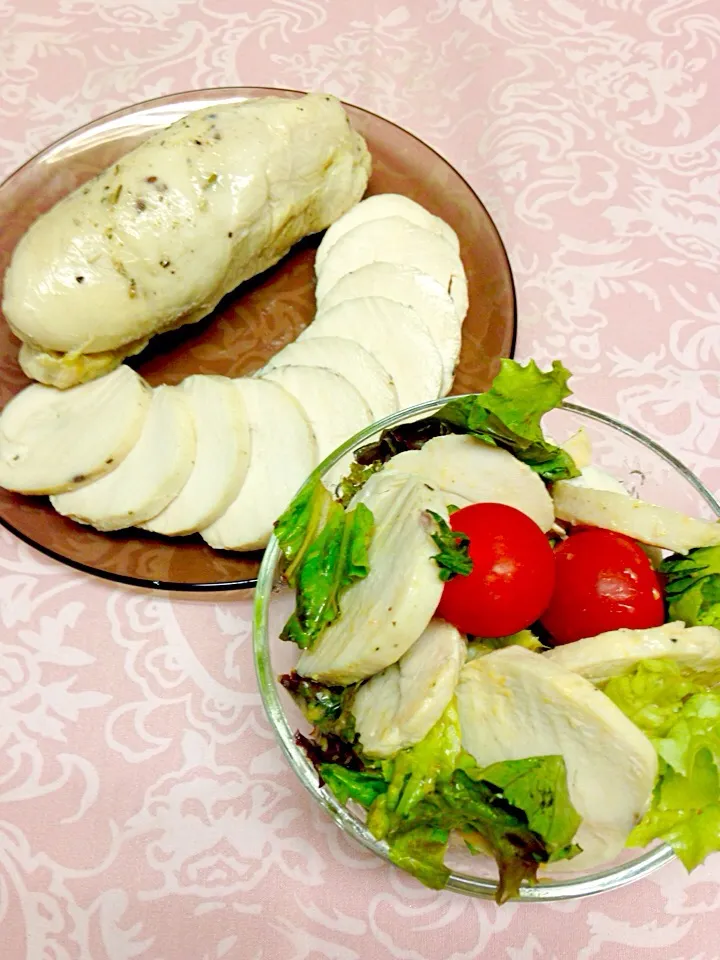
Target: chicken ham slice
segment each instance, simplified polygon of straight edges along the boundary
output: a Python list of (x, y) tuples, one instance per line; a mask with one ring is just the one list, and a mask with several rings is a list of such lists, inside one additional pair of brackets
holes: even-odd
[(566, 864), (554, 864), (551, 872), (580, 871), (613, 860), (622, 850), (632, 828), (642, 818), (649, 804), (657, 773), (657, 753), (647, 737), (600, 691), (584, 678), (542, 656), (519, 647), (508, 647), (471, 661), (463, 667), (456, 693), (463, 746), (482, 768), (496, 762), (548, 755), (562, 755), (565, 760), (571, 801), (583, 819), (574, 839), (584, 851)]
[(252, 550), (264, 547), (270, 539), (273, 524), (318, 462), (316, 440), (309, 424), (298, 402), (279, 385), (269, 381), (251, 378), (242, 378), (232, 381), (244, 401), (250, 432), (251, 457), (246, 476), (238, 494), (223, 515), (199, 533), (212, 548), (229, 550)]
[(457, 253), (459, 253), (459, 240), (453, 229), (442, 219), (432, 214), (424, 207), (404, 195), (388, 193), (368, 197), (352, 208), (328, 228), (317, 251), (315, 265), (316, 272), (319, 272), (329, 253), (337, 241), (355, 227), (368, 221), (397, 216), (440, 236), (448, 242)]
[(309, 366), (325, 368), (345, 378), (365, 400), (371, 412), (373, 421), (382, 419), (399, 409), (397, 391), (389, 374), (376, 358), (356, 341), (335, 337), (318, 337), (293, 342), (287, 345), (275, 355), (257, 375), (261, 376), (271, 370), (285, 366)]
[(350, 506), (362, 501), (374, 514), (375, 530), (369, 550), (369, 572), (367, 577), (352, 584), (342, 598), (342, 615), (324, 631), (311, 649), (303, 651), (297, 665), (297, 673), (326, 683), (347, 685), (369, 677), (399, 660), (426, 629), (439, 602), (443, 586), (434, 557), (438, 549), (431, 536), (435, 525), (426, 512), (431, 510), (446, 518), (447, 512), (441, 497), (417, 477), (382, 471), (370, 477)]
[(145, 381), (129, 367), (122, 366), (102, 380), (63, 391), (40, 385), (27, 386), (7, 404), (0, 416), (0, 487), (28, 494), (51, 494), (69, 491), (116, 469), (138, 440), (150, 406), (152, 393)]
[(111, 473), (76, 490), (52, 496), (51, 503), (59, 513), (104, 531), (123, 529), (145, 521), (158, 514), (179, 494), (192, 471), (196, 449), (195, 433), (191, 411), (179, 387), (160, 386), (154, 389), (150, 406), (138, 441), (119, 466)]
[(349, 273), (376, 261), (397, 263), (413, 267), (435, 278), (453, 300), (458, 321), (462, 322), (467, 312), (468, 304), (468, 289), (464, 269), (459, 255), (445, 239), (398, 216), (393, 216), (366, 222), (355, 227), (337, 241), (318, 272), (316, 290), (317, 307), (322, 308), (324, 298), (336, 283)]
[(545, 533), (554, 523), (553, 503), (541, 478), (509, 452), (485, 443), (469, 435), (448, 435), (434, 438), (425, 443), (420, 450), (402, 452), (389, 460), (384, 468), (415, 474), (443, 492), (447, 504), (462, 505), (461, 500), (472, 503), (489, 502), (501, 503), (514, 507), (529, 516)]
[(410, 308), (383, 297), (369, 296), (345, 302), (319, 314), (313, 322), (300, 334), (299, 341), (328, 336), (338, 337), (358, 343), (371, 353), (389, 373), (397, 391), (399, 407), (404, 408), (439, 396), (442, 391), (443, 366), (441, 357), (429, 332), (416, 313)]
[(460, 351), (462, 321), (458, 318), (454, 303), (446, 290), (435, 278), (412, 267), (394, 263), (374, 262), (349, 273), (336, 283), (322, 300), (323, 311), (328, 310), (342, 302), (368, 296), (381, 296), (412, 308), (426, 326), (441, 356), (443, 364), (443, 374), (442, 395), (447, 394), (451, 388)]
[(466, 640), (453, 626), (441, 620), (432, 620), (424, 632), (399, 661), (372, 677), (357, 690), (352, 707), (356, 729), (364, 753), (372, 757), (388, 757), (421, 741), (441, 716), (454, 694), (466, 653)]
[[(366, 402), (356, 389), (343, 377), (327, 369), (309, 366), (281, 366), (262, 375), (264, 380), (276, 383), (294, 397), (303, 410), (316, 439), (319, 461), (323, 460), (332, 453), (343, 443), (372, 422), (372, 414)], [(328, 470), (325, 478), (330, 486), (339, 482), (352, 460), (352, 454), (348, 453), (345, 457)]]
[(247, 473), (250, 455), (250, 434), (242, 396), (230, 378), (208, 375), (193, 375), (183, 381), (179, 387), (189, 406), (195, 429), (197, 446), (194, 466), (188, 480), (176, 498), (156, 516), (138, 526), (149, 531), (169, 536), (186, 535), (202, 530), (223, 514), (238, 493)]
[(720, 523), (699, 520), (670, 509), (635, 499), (613, 491), (584, 488), (565, 481), (559, 481), (553, 485), (552, 494), (557, 518), (575, 525), (600, 527), (624, 534), (645, 544), (684, 554), (694, 548), (720, 544)]
[(604, 633), (555, 648), (543, 654), (543, 657), (596, 683), (600, 683), (629, 671), (642, 660), (665, 659), (673, 661), (682, 669), (692, 673), (720, 675), (720, 630), (710, 626), (686, 626), (681, 620), (646, 629), (621, 629)]

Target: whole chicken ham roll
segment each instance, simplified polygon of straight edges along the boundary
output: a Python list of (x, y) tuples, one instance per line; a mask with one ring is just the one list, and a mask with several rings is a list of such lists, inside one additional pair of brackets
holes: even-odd
[(106, 374), (129, 355), (139, 352), (153, 335), (203, 318), (238, 284), (275, 264), (302, 237), (325, 229), (362, 197), (369, 177), (370, 157), (362, 137), (354, 131), (339, 101), (330, 95), (311, 94), (295, 99), (269, 97), (201, 109), (159, 132), (37, 219), (17, 245), (5, 277), (3, 309), (7, 321), (23, 343), (19, 360), (28, 377), (63, 388)]

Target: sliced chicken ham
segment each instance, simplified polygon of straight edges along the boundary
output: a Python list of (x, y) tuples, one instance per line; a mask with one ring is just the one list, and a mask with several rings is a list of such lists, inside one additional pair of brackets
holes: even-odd
[[(278, 384), (297, 400), (305, 415), (315, 436), (319, 461), (323, 460), (332, 453), (343, 443), (372, 422), (372, 413), (359, 392), (343, 377), (325, 368), (306, 366), (282, 366), (264, 373), (263, 379)], [(346, 472), (353, 455), (349, 453), (328, 471), (326, 478), (329, 485), (336, 484)]]
[(434, 557), (438, 549), (431, 537), (434, 525), (426, 511), (431, 510), (447, 518), (447, 512), (440, 496), (417, 477), (381, 471), (369, 479), (351, 505), (361, 501), (373, 512), (375, 530), (369, 550), (369, 573), (367, 577), (352, 584), (342, 596), (342, 615), (324, 631), (313, 648), (302, 652), (297, 665), (298, 674), (331, 684), (349, 684), (369, 677), (399, 660), (426, 629), (438, 604), (443, 587)]
[(464, 637), (451, 625), (441, 620), (432, 620), (423, 633), (398, 662), (372, 677), (359, 688), (352, 705), (356, 730), (364, 753), (373, 757), (389, 757), (423, 739), (440, 717), (453, 696), (465, 658), (466, 644)]
[(195, 433), (191, 411), (182, 392), (178, 387), (160, 386), (153, 391), (152, 400), (138, 441), (119, 466), (109, 474), (76, 490), (52, 496), (51, 503), (59, 513), (104, 531), (122, 529), (145, 521), (158, 514), (179, 494), (192, 471), (196, 449)]
[(324, 298), (336, 283), (349, 273), (376, 261), (397, 263), (413, 267), (435, 278), (452, 298), (459, 322), (466, 316), (468, 305), (467, 281), (460, 257), (447, 240), (397, 215), (360, 224), (341, 237), (332, 248), (318, 273), (316, 291), (317, 308), (322, 308)]
[(670, 509), (631, 498), (624, 494), (607, 490), (590, 489), (574, 485), (567, 481), (559, 481), (552, 486), (556, 518), (577, 525), (600, 527), (624, 534), (645, 544), (683, 554), (694, 548), (720, 544), (720, 523), (699, 520)]
[(423, 323), (412, 309), (383, 297), (370, 296), (341, 303), (329, 310), (320, 312), (315, 320), (300, 334), (299, 341), (330, 336), (351, 340), (361, 345), (373, 355), (391, 376), (396, 389), (400, 409), (441, 395), (443, 371), (442, 360), (432, 338)]
[(448, 504), (461, 505), (461, 500), (472, 503), (493, 502), (513, 506), (534, 520), (543, 531), (549, 530), (554, 522), (553, 503), (542, 480), (528, 466), (517, 459), (509, 452), (482, 442), (469, 435), (451, 435), (432, 438), (419, 450), (400, 453), (389, 460), (385, 468), (415, 474), (442, 491)]
[(247, 473), (250, 455), (250, 433), (242, 395), (230, 378), (207, 375), (196, 375), (185, 379), (179, 387), (189, 406), (194, 424), (197, 446), (194, 466), (188, 480), (176, 498), (163, 510), (151, 519), (138, 525), (149, 531), (170, 536), (184, 535), (196, 532), (206, 527), (223, 514), (238, 493)]
[(368, 221), (398, 216), (445, 239), (458, 254), (459, 242), (456, 234), (446, 222), (430, 213), (427, 209), (406, 196), (388, 193), (368, 197), (353, 207), (333, 224), (327, 230), (317, 251), (315, 264), (316, 272), (319, 272), (330, 251), (337, 241), (355, 227)]
[(279, 351), (258, 374), (260, 376), (278, 367), (299, 365), (325, 368), (345, 378), (365, 400), (371, 412), (373, 420), (379, 420), (396, 411), (399, 407), (397, 392), (390, 375), (375, 357), (357, 342), (339, 337), (318, 337), (292, 342)]
[(223, 515), (200, 532), (204, 540), (215, 549), (240, 550), (260, 549), (266, 545), (272, 532), (273, 524), (318, 462), (316, 441), (308, 421), (296, 400), (278, 384), (266, 380), (241, 378), (233, 381), (243, 400), (250, 429), (251, 456), (246, 476), (238, 494)]
[(519, 647), (509, 647), (468, 662), (462, 669), (456, 695), (464, 747), (482, 767), (501, 761), (548, 755), (562, 755), (566, 764), (571, 801), (583, 819), (574, 839), (584, 851), (569, 862), (551, 866), (552, 872), (581, 871), (614, 859), (622, 850), (633, 826), (642, 818), (649, 804), (657, 773), (657, 753), (648, 739), (611, 700), (584, 678), (542, 656)]
[(426, 326), (441, 356), (443, 364), (443, 376), (442, 395), (447, 394), (451, 388), (461, 346), (461, 325), (453, 301), (445, 289), (435, 278), (412, 267), (396, 263), (374, 262), (347, 274), (334, 285), (323, 299), (322, 305), (324, 312), (344, 301), (369, 296), (380, 296), (402, 304), (413, 309)]
[(720, 675), (720, 630), (709, 626), (687, 626), (679, 620), (648, 629), (621, 629), (604, 633), (555, 648), (542, 655), (547, 659), (596, 683), (600, 683), (629, 671), (642, 660), (663, 659), (671, 660), (688, 672)]
[(51, 387), (32, 385), (24, 389), (7, 404), (0, 416), (0, 485), (7, 489), (30, 494), (48, 494), (69, 491), (116, 469), (138, 440), (151, 402), (151, 388), (129, 367), (123, 366), (101, 380), (61, 391)]

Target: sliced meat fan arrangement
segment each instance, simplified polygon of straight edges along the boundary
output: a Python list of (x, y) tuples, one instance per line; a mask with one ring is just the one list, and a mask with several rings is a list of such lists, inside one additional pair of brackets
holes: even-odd
[[(462, 324), (467, 308), (467, 286), (456, 235), (447, 224), (405, 196), (375, 195), (355, 205), (326, 232), (316, 255), (317, 313), (311, 324), (252, 377), (232, 379), (215, 375), (193, 375), (178, 385), (151, 388), (130, 367), (120, 366), (106, 376), (62, 390), (35, 383), (16, 396), (0, 415), (0, 485), (27, 494), (50, 494), (53, 507), (61, 514), (104, 531), (138, 527), (167, 537), (199, 533), (212, 548), (239, 551), (258, 549), (267, 544), (274, 522), (310, 472), (343, 442), (374, 421), (412, 404), (444, 395), (450, 390), (460, 350)], [(332, 486), (342, 478), (350, 458), (338, 463), (327, 479)]]

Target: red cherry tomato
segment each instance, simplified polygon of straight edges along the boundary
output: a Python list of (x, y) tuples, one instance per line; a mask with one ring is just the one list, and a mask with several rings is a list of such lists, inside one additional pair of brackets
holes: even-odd
[(647, 556), (635, 540), (607, 530), (586, 528), (572, 534), (555, 548), (556, 574), (555, 588), (549, 605), (540, 620), (557, 645), (621, 628), (643, 629), (661, 625), (665, 619), (660, 581)]
[(473, 562), (473, 571), (467, 576), (458, 575), (446, 583), (437, 612), (439, 616), (455, 626), (462, 632), (489, 638), (509, 635), (525, 628), (538, 619), (550, 600), (554, 583), (554, 559), (552, 549), (546, 537), (535, 522), (514, 507), (496, 503), (478, 503), (463, 508), (450, 515), (450, 525), (453, 530), (465, 532), (469, 538), (469, 555)]

